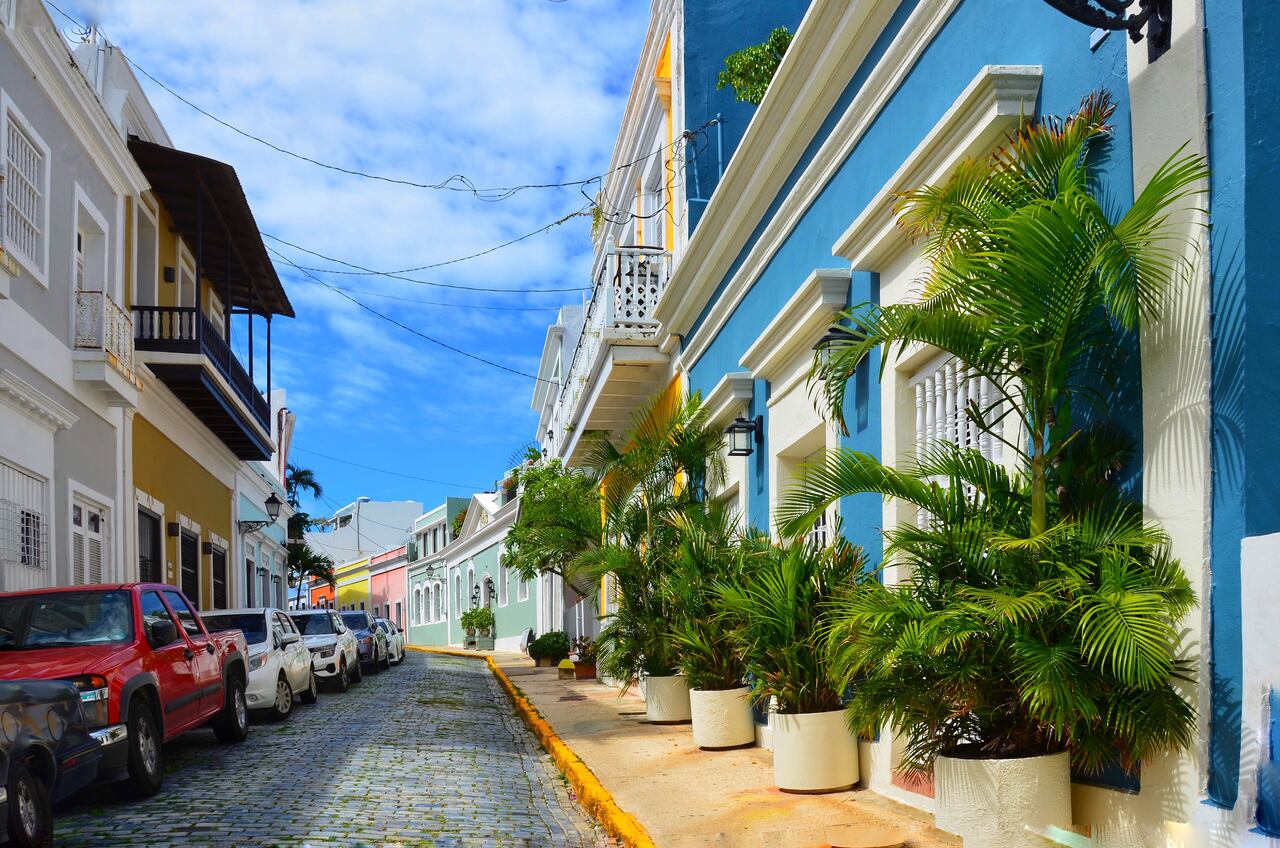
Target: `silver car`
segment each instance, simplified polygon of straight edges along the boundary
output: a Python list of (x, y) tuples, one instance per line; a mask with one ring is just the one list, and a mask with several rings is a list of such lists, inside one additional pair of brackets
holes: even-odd
[(379, 629), (386, 635), (388, 646), (388, 658), (391, 664), (397, 665), (404, 661), (405, 653), (405, 638), (403, 633), (395, 623), (387, 619), (377, 618), (375, 622)]
[(248, 662), (249, 672), (246, 693), (247, 704), (250, 710), (268, 710), (273, 719), (282, 720), (292, 712), (294, 695), (301, 696), (303, 703), (315, 703), (318, 690), (312, 657), (292, 619), (283, 611), (273, 608), (252, 608), (201, 613), (209, 630), (241, 630), (248, 644)]
[(346, 691), (350, 683), (361, 681), (362, 675), (358, 643), (354, 635), (336, 611), (324, 609), (291, 611), (290, 617), (302, 635), (303, 643), (310, 651), (315, 672), (320, 679), (331, 682), (338, 691)]

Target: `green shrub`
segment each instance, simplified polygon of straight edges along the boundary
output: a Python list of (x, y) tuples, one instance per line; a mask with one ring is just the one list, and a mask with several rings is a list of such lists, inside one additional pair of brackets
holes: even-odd
[(785, 27), (776, 27), (763, 44), (749, 46), (726, 57), (724, 69), (718, 75), (717, 90), (732, 86), (738, 100), (758, 105), (763, 99), (770, 83), (792, 39), (792, 33)]
[(557, 662), (568, 657), (570, 646), (568, 638), (564, 631), (557, 630), (545, 633), (533, 640), (530, 644), (528, 650), (530, 657), (534, 659), (549, 659)]
[(484, 607), (464, 611), (460, 619), (460, 623), (464, 629), (468, 629), (483, 630), (492, 628), (495, 624), (495, 616), (491, 609)]

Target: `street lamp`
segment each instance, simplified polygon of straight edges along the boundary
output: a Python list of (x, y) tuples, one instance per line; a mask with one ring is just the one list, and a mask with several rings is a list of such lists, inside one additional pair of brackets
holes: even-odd
[(729, 443), (728, 456), (751, 456), (754, 446), (763, 444), (764, 423), (763, 416), (758, 416), (752, 421), (739, 416), (725, 430)]
[(253, 532), (274, 524), (278, 518), (282, 506), (282, 502), (275, 493), (271, 492), (264, 503), (264, 507), (269, 520), (243, 520), (237, 522), (238, 528), (242, 534)]
[(836, 344), (850, 344), (863, 340), (864, 335), (839, 326), (832, 326), (814, 345), (812, 349), (816, 352), (821, 365), (825, 366), (829, 364), (831, 356), (831, 345)]
[[(1045, 0), (1049, 5), (1077, 21), (1099, 29), (1127, 31), (1131, 40), (1136, 43), (1146, 37), (1148, 41), (1148, 62), (1153, 62), (1169, 49), (1171, 41), (1172, 0)], [(1136, 2), (1137, 11), (1129, 13)]]

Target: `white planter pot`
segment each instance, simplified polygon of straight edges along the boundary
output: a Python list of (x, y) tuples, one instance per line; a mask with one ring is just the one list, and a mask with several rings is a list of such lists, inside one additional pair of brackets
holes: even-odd
[(690, 702), (694, 743), (702, 748), (715, 749), (730, 748), (752, 744), (756, 738), (750, 703), (750, 686), (727, 690), (690, 690)]
[(679, 723), (691, 721), (691, 713), (689, 689), (683, 676), (649, 676), (645, 678), (644, 692), (646, 707), (646, 719), (652, 723)]
[(1067, 829), (1072, 823), (1069, 753), (1063, 752), (1049, 755), (1011, 759), (974, 759), (940, 756), (935, 763), (936, 827), (963, 837), (965, 848), (1041, 848), (1046, 843), (1032, 831), (1042, 832), (1051, 825)]
[(851, 788), (859, 779), (857, 740), (846, 727), (843, 709), (819, 713), (785, 714), (772, 713), (769, 717), (772, 733), (775, 784), (783, 791), (801, 793), (816, 793), (840, 791)]

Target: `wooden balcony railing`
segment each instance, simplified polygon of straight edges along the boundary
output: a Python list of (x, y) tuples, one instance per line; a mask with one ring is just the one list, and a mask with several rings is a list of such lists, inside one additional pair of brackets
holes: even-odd
[(253, 413), (256, 420), (265, 429), (270, 431), (269, 404), (229, 346), (206, 315), (194, 307), (135, 306), (134, 313), (135, 345), (138, 350), (201, 354), (222, 374), (237, 395)]

